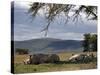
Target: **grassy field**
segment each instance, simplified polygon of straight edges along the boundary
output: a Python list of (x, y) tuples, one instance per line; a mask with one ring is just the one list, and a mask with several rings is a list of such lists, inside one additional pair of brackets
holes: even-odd
[[(60, 71), (64, 71), (77, 70), (92, 69), (96, 69), (97, 67), (97, 62), (95, 61), (96, 62), (82, 63), (66, 63), (62, 62), (64, 63), (55, 64), (51, 64), (50, 63), (48, 64), (31, 65), (25, 65), (23, 64), (23, 60), (29, 57), (28, 55), (15, 55), (14, 59), (15, 57), (14, 64), (14, 73), (32, 73), (41, 72), (45, 72)], [(68, 52), (64, 53), (60, 53), (56, 55), (59, 55), (61, 61), (67, 61), (70, 56), (71, 56), (73, 52)], [(94, 52), (93, 53), (94, 55), (98, 55)]]

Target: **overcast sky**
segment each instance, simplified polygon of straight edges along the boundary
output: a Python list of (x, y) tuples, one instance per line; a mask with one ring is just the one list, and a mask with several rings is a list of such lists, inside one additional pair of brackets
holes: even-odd
[(24, 2), (15, 2), (14, 5), (14, 40), (19, 40), (17, 41), (26, 40), (40, 38), (54, 38), (68, 40), (82, 40), (83, 38), (83, 34), (86, 33), (97, 33), (97, 22), (95, 21), (87, 21), (86, 18), (82, 18), (83, 22), (81, 22), (81, 20), (78, 22), (77, 23), (70, 21), (66, 24), (63, 22), (64, 17), (65, 18), (62, 14), (62, 17), (58, 19), (58, 18), (52, 23), (51, 23), (47, 37), (44, 37), (45, 32), (41, 32), (41, 31), (46, 25), (47, 24), (42, 11), (41, 13), (40, 11), (40, 15), (35, 18), (33, 22), (32, 17), (32, 15), (31, 17), (29, 13), (27, 13), (28, 11), (30, 2), (26, 2), (22, 1)]

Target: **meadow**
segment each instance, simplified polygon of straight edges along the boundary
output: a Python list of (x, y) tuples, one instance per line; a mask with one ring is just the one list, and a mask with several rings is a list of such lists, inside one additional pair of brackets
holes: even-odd
[[(96, 69), (97, 67), (97, 61), (95, 61), (87, 63), (69, 63), (65, 61), (69, 60), (67, 59), (73, 55), (71, 54), (76, 54), (81, 52), (65, 52), (64, 53), (60, 53), (56, 54), (59, 55), (60, 59), (61, 62), (56, 64), (49, 63), (47, 64), (42, 64), (36, 65), (30, 64), (32, 65), (25, 65), (23, 64), (23, 60), (24, 60), (28, 58), (30, 57), (27, 55), (15, 55), (14, 60), (14, 73), (31, 73), (44, 72), (48, 72), (63, 71), (69, 71), (73, 70), (73, 71), (77, 70), (81, 70)], [(96, 56), (97, 56), (97, 53), (95, 52), (91, 52)]]

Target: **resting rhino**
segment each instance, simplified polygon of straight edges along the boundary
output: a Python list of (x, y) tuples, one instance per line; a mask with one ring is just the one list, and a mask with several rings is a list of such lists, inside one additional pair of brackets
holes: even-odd
[(60, 59), (58, 55), (54, 54), (33, 54), (35, 55), (30, 55), (30, 62), (29, 60), (30, 64), (36, 64), (49, 63), (55, 63), (59, 61)]
[(94, 55), (92, 54), (74, 54), (76, 55), (72, 55), (69, 59), (70, 62), (88, 62), (93, 60)]

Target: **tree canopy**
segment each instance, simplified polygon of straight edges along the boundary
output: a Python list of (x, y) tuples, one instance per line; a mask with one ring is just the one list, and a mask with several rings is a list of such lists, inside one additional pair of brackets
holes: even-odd
[(87, 33), (89, 34), (84, 34), (84, 39), (83, 43), (84, 51), (83, 49), (84, 52), (89, 51), (97, 51), (97, 34), (91, 34)]

